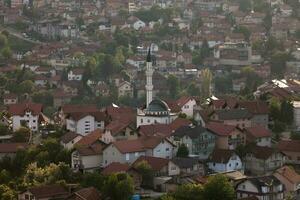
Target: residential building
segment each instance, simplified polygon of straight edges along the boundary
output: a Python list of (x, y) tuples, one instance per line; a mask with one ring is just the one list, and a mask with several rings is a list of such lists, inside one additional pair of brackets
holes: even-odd
[(265, 128), (261, 126), (252, 126), (254, 127), (247, 128), (245, 129), (247, 141), (247, 143), (253, 143), (257, 146), (267, 147), (271, 147), (272, 133), (271, 131), (266, 128)]
[(180, 168), (180, 173), (181, 175), (190, 174), (197, 174), (204, 175), (205, 173), (204, 164), (200, 162), (199, 161), (197, 158), (188, 158), (174, 157), (172, 160), (172, 162)]
[(241, 128), (251, 127), (252, 125), (251, 120), (252, 116), (250, 112), (248, 110), (244, 109), (225, 109), (223, 110), (217, 110), (211, 115), (211, 119), (214, 120), (218, 121), (222, 121), (224, 124), (234, 126)]
[(252, 55), (251, 46), (245, 42), (241, 43), (231, 43), (227, 42), (222, 45), (218, 46), (214, 53), (215, 57), (215, 58), (219, 59), (219, 64), (223, 66), (246, 66), (251, 65), (251, 59)]
[(66, 188), (60, 185), (41, 185), (43, 186), (38, 186), (32, 187), (23, 192), (21, 192), (18, 196), (18, 200), (27, 200), (31, 199), (40, 200), (61, 199), (63, 199), (69, 196), (70, 193), (69, 192)]
[(208, 160), (208, 168), (214, 172), (225, 172), (238, 170), (237, 171), (243, 170), (243, 166), (242, 162), (240, 158), (233, 150), (223, 149), (218, 149), (216, 148), (209, 157)]
[(10, 93), (8, 94), (4, 94), (3, 97), (3, 104), (5, 105), (9, 105), (18, 103), (18, 96), (16, 94)]
[(286, 163), (295, 164), (300, 164), (300, 141), (298, 140), (280, 140), (277, 145), (277, 149), (286, 155)]
[(174, 142), (176, 142), (178, 147), (181, 144), (185, 144), (188, 149), (189, 149), (189, 153), (191, 157), (196, 157), (200, 159), (207, 159), (208, 157), (212, 152), (215, 147), (216, 137), (214, 134), (205, 128), (201, 126), (185, 126), (178, 128), (172, 135), (174, 138)]
[(67, 133), (63, 135), (60, 139), (60, 144), (65, 148), (69, 150), (73, 149), (75, 144), (82, 139), (82, 136), (79, 134), (72, 132), (67, 132)]
[(269, 174), (273, 172), (275, 170), (281, 167), (282, 167), (285, 162), (285, 155), (279, 151), (273, 148), (268, 147), (264, 147), (256, 146), (251, 148), (250, 152), (246, 155), (245, 160), (245, 169), (246, 171), (251, 173), (252, 174), (260, 175)]
[(254, 196), (258, 198), (260, 200), (270, 200), (274, 199), (279, 200), (283, 200), (284, 198), (284, 186), (276, 177), (271, 175), (271, 176), (256, 177), (252, 178), (247, 178), (241, 181), (236, 187), (237, 199), (242, 199), (253, 195)]
[(285, 190), (284, 189), (285, 195), (286, 196), (292, 195), (290, 196), (295, 199), (300, 199), (300, 175), (291, 167), (287, 166), (283, 166), (282, 168), (277, 169), (273, 175), (274, 176), (283, 183)]
[(28, 146), (28, 144), (24, 143), (0, 143), (0, 160), (2, 160), (2, 158), (6, 157), (10, 157), (10, 158), (14, 157), (19, 149), (26, 149)]
[(128, 97), (133, 97), (133, 88), (131, 83), (127, 81), (123, 81), (123, 82), (119, 84), (118, 89), (118, 95), (119, 99), (121, 97), (127, 96)]
[(176, 101), (177, 104), (181, 110), (181, 114), (182, 113), (186, 114), (187, 117), (193, 117), (194, 112), (194, 108), (197, 104), (195, 99), (192, 97), (188, 97), (184, 96), (182, 97)]
[(106, 166), (113, 162), (127, 163), (130, 164), (132, 163), (141, 156), (151, 156), (156, 157), (167, 158), (171, 159), (173, 156), (175, 147), (173, 143), (166, 139), (158, 136), (151, 136), (149, 137), (141, 137), (137, 139), (133, 140), (122, 140), (111, 143), (103, 150), (103, 166)]
[(39, 130), (40, 122), (43, 121), (43, 117), (42, 110), (43, 109), (42, 104), (30, 103), (19, 103), (17, 104), (9, 105), (8, 112), (12, 117), (12, 125), (13, 131), (19, 130), (18, 129), (22, 126), (26, 126), (33, 131), (37, 131)]
[(96, 111), (98, 112), (82, 112), (70, 113), (67, 118), (66, 121), (66, 129), (73, 132), (83, 135), (86, 135), (91, 132), (97, 129), (104, 129), (105, 127), (106, 117), (105, 113), (101, 111)]
[(209, 122), (206, 126), (207, 129), (211, 132), (216, 135), (216, 144), (215, 146), (220, 149), (229, 149), (233, 150), (234, 149), (238, 146), (240, 145), (244, 145), (246, 142), (246, 135), (239, 129), (234, 126), (230, 125), (226, 125), (218, 122)]

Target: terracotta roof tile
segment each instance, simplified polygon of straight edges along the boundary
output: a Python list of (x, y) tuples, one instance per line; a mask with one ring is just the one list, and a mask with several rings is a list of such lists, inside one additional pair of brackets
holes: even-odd
[(35, 197), (39, 199), (52, 197), (60, 195), (68, 195), (69, 193), (63, 186), (57, 185), (46, 185), (44, 186), (39, 186), (28, 189)]
[(127, 172), (130, 168), (131, 167), (127, 164), (123, 164), (118, 162), (114, 162), (110, 164), (103, 169), (101, 173), (105, 175), (108, 175), (114, 173), (120, 173)]
[(272, 132), (264, 127), (260, 126), (255, 126), (253, 127), (247, 128), (245, 129), (247, 133), (256, 138), (269, 137), (273, 136), (272, 135)]
[(75, 192), (74, 193), (72, 196), (76, 196), (74, 198), (74, 200), (100, 200), (102, 199), (101, 196), (100, 192), (95, 188), (94, 187), (90, 187), (88, 188), (84, 188), (79, 190)]
[(300, 140), (282, 140), (278, 142), (277, 147), (279, 150), (284, 151), (296, 152), (300, 152)]
[(42, 104), (30, 103), (17, 103), (19, 104), (9, 105), (8, 112), (12, 115), (24, 115), (26, 111), (32, 111), (34, 115), (39, 115), (42, 111)]
[(61, 141), (66, 144), (67, 143), (71, 141), (77, 137), (82, 135), (72, 132), (68, 132), (60, 138)]
[(292, 183), (297, 185), (300, 184), (300, 176), (295, 170), (288, 166), (284, 166), (276, 170), (275, 174), (273, 175), (277, 177), (276, 174), (277, 174), (285, 178), (290, 182), (292, 182)]
[(163, 167), (168, 166), (168, 164), (170, 160), (168, 159), (155, 157), (149, 156), (141, 156), (131, 165), (134, 167), (136, 167), (138, 163), (139, 163), (143, 161), (147, 162), (150, 166), (151, 166), (152, 170), (157, 171), (161, 170)]
[(28, 147), (28, 144), (24, 143), (0, 143), (0, 153), (15, 153), (19, 150), (17, 149), (24, 149)]
[(209, 160), (216, 163), (228, 163), (228, 162), (231, 157), (231, 156), (235, 155), (234, 151), (233, 150), (223, 149), (214, 149), (214, 150), (209, 157)]
[(216, 134), (220, 136), (228, 136), (232, 134), (236, 129), (236, 127), (231, 125), (226, 125), (222, 123), (216, 122), (209, 122), (206, 126), (207, 129)]
[(91, 105), (85, 104), (87, 105), (76, 105), (66, 104), (61, 107), (61, 110), (66, 114), (81, 112), (95, 112), (99, 111), (96, 105)]

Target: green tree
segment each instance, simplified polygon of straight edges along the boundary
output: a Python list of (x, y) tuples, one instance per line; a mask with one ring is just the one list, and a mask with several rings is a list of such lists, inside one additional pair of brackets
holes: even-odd
[(226, 200), (234, 200), (235, 198), (235, 192), (233, 187), (226, 177), (222, 175), (216, 175), (209, 178), (207, 183), (204, 186), (203, 195), (204, 199), (209, 200), (221, 200), (219, 199)]
[(12, 56), (12, 52), (10, 48), (11, 47), (4, 47), (1, 52), (2, 55), (5, 60), (9, 60)]
[(13, 136), (11, 140), (14, 142), (18, 142), (20, 143), (24, 142), (28, 142), (30, 135), (30, 129), (26, 127), (20, 127), (18, 130), (13, 133)]
[(201, 92), (200, 94), (200, 88), (196, 86), (197, 85), (193, 82), (189, 84), (186, 90), (188, 95), (193, 96), (200, 96)]
[(173, 195), (174, 199), (179, 200), (210, 200), (208, 199), (204, 199), (203, 196), (203, 188), (201, 185), (195, 184), (185, 184), (180, 186), (179, 186), (176, 190)]
[(286, 67), (286, 62), (292, 57), (288, 54), (290, 53), (282, 52), (275, 52), (271, 57), (270, 64), (271, 62), (271, 71), (272, 75), (278, 78), (282, 78), (284, 75)]
[(8, 126), (5, 125), (0, 123), (0, 135), (6, 135), (11, 134), (11, 132)]
[(201, 90), (202, 100), (206, 99), (211, 96), (211, 88), (212, 74), (208, 68), (207, 68), (201, 71), (201, 73), (202, 84), (201, 85)]
[(247, 27), (243, 26), (237, 26), (234, 31), (235, 33), (239, 33), (243, 34), (246, 40), (249, 41), (251, 34), (251, 32)]
[(290, 101), (286, 100), (281, 103), (281, 120), (287, 124), (287, 125), (291, 125), (293, 122), (294, 118), (293, 103)]
[(38, 91), (32, 94), (32, 98), (33, 102), (38, 103), (40, 103), (44, 105), (45, 106), (52, 106), (53, 104), (53, 95), (51, 91), (47, 90), (40, 90), (42, 91)]
[(94, 187), (98, 189), (98, 190), (102, 190), (102, 188), (104, 184), (105, 178), (102, 176), (103, 175), (97, 172), (92, 172), (94, 173), (84, 173), (82, 178), (80, 179), (81, 181), (80, 183), (82, 187)]
[(142, 186), (150, 188), (153, 186), (153, 179), (154, 177), (153, 170), (149, 164), (145, 161), (142, 161), (138, 163), (134, 166), (135, 168), (142, 177)]
[(7, 37), (3, 34), (1, 32), (0, 37), (0, 49), (1, 49), (7, 46), (8, 45), (8, 41)]
[(6, 185), (2, 185), (4, 184), (0, 185), (0, 199), (3, 200), (15, 200), (16, 198), (16, 192), (15, 192), (10, 188)]
[(22, 82), (21, 82), (18, 87), (17, 89), (19, 94), (30, 93), (28, 94), (32, 93), (32, 92), (34, 88), (34, 83), (30, 80), (26, 80)]
[(168, 79), (167, 80), (168, 88), (169, 86), (170, 97), (174, 99), (178, 97), (179, 91), (179, 81), (177, 77), (173, 75), (169, 75)]
[(118, 174), (113, 174), (109, 176), (105, 182), (102, 190), (103, 192), (103, 196), (105, 199), (116, 200), (128, 200), (133, 194), (134, 190), (133, 181), (131, 177), (127, 174), (120, 173)]
[(239, 3), (239, 7), (240, 11), (245, 12), (250, 12), (252, 8), (251, 0), (240, 0)]
[(182, 143), (178, 148), (176, 156), (179, 157), (188, 157), (189, 153), (189, 151), (186, 145)]

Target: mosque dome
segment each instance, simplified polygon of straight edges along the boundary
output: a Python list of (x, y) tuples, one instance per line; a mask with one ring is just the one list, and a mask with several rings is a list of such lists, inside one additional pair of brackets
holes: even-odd
[(152, 100), (149, 105), (145, 110), (145, 114), (147, 115), (156, 116), (166, 116), (170, 114), (170, 110), (168, 106), (165, 102), (161, 100), (155, 99), (156, 100)]

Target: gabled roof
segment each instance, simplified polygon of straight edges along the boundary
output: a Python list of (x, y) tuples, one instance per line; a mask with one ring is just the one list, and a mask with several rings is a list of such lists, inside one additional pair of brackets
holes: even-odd
[(277, 176), (278, 175), (288, 180), (290, 183), (298, 185), (299, 183), (300, 185), (300, 176), (295, 170), (288, 166), (284, 166), (276, 170), (276, 171), (274, 175), (276, 178)]
[(69, 114), (69, 117), (77, 121), (87, 116), (92, 116), (94, 117), (96, 121), (100, 122), (101, 121), (106, 121), (107, 117), (106, 119), (106, 114), (104, 112), (100, 111), (96, 111), (94, 112), (74, 112)]
[(19, 150), (17, 149), (24, 149), (28, 147), (28, 144), (24, 143), (0, 143), (0, 153), (15, 153)]
[(150, 166), (151, 166), (152, 170), (156, 171), (160, 171), (163, 167), (168, 166), (168, 164), (170, 160), (168, 159), (156, 157), (148, 156), (141, 156), (131, 165), (134, 167), (136, 167), (138, 163), (142, 162), (143, 161), (147, 162)]
[(146, 151), (146, 150), (155, 148), (158, 144), (160, 144), (163, 140), (168, 142), (173, 145), (169, 140), (162, 138), (164, 137), (156, 136), (145, 136), (137, 139), (131, 140), (122, 140), (111, 143), (111, 145), (113, 145), (122, 153), (126, 153), (141, 152)]
[(274, 153), (276, 153), (277, 150), (273, 148), (269, 147), (268, 147), (254, 146), (256, 147), (252, 147), (249, 154), (252, 154), (255, 158), (259, 159), (266, 160), (271, 157)]
[(115, 135), (119, 133), (131, 125), (132, 123), (130, 119), (126, 120), (114, 120), (109, 123), (106, 127), (105, 129), (110, 131), (112, 135)]
[(176, 101), (178, 106), (181, 107), (183, 107), (188, 101), (193, 100), (193, 97), (184, 96), (180, 98)]
[(177, 118), (173, 121), (171, 122), (173, 123), (169, 124), (169, 125), (172, 131), (175, 131), (179, 128), (185, 126), (190, 126), (192, 123), (190, 120), (182, 118)]
[(28, 189), (28, 191), (32, 193), (34, 196), (34, 197), (39, 199), (46, 198), (63, 195), (68, 195), (69, 193), (63, 186), (59, 185), (46, 185), (42, 186), (39, 186)]
[(236, 129), (236, 127), (231, 125), (226, 125), (219, 122), (209, 122), (206, 126), (207, 129), (216, 134), (220, 136), (228, 136), (232, 134)]
[(248, 110), (250, 113), (255, 114), (268, 114), (269, 112), (268, 106), (266, 102), (260, 101), (241, 101), (238, 103), (240, 108), (244, 108)]
[(19, 103), (17, 104), (9, 105), (8, 112), (12, 115), (24, 115), (26, 111), (30, 111), (34, 114), (32, 115), (39, 115), (42, 111), (42, 104), (32, 103)]
[(95, 112), (99, 111), (96, 105), (91, 104), (90, 106), (89, 104), (83, 105), (78, 105), (66, 104), (61, 107), (61, 110), (66, 114), (82, 112), (84, 113)]
[(262, 187), (269, 187), (270, 185), (277, 186), (282, 183), (274, 176), (272, 175), (269, 176), (257, 177), (255, 177), (246, 179), (242, 182), (240, 183), (244, 183), (243, 182), (248, 180), (249, 181), (257, 187), (257, 188), (260, 192), (261, 194), (262, 190)]
[(103, 134), (101, 130), (99, 129), (97, 129), (95, 130), (82, 138), (82, 139), (77, 142), (76, 145), (82, 145), (86, 146), (91, 145), (96, 142), (101, 140), (99, 139), (101, 139)]
[(235, 155), (236, 155), (233, 150), (223, 149), (214, 149), (214, 150), (209, 157), (209, 159), (211, 162), (220, 163), (228, 163), (231, 157)]
[(251, 127), (245, 129), (248, 134), (250, 134), (250, 136), (257, 138), (267, 137), (271, 137), (272, 136), (272, 132), (264, 127), (262, 126), (258, 126), (260, 125)]
[(131, 167), (127, 164), (125, 164), (117, 162), (114, 162), (110, 164), (104, 168), (101, 172), (102, 174), (107, 175), (114, 173), (123, 173), (127, 172), (130, 168)]
[(187, 136), (191, 138), (192, 139), (198, 138), (201, 134), (207, 131), (206, 128), (205, 128), (201, 126), (193, 126), (195, 127), (188, 126), (184, 126), (179, 128), (173, 133), (173, 135), (181, 138), (185, 136)]
[(300, 140), (282, 140), (278, 142), (277, 147), (280, 151), (285, 151), (296, 152), (300, 152)]
[(193, 166), (199, 164), (199, 161), (195, 158), (187, 158), (175, 157), (172, 159), (170, 160), (180, 168), (182, 169), (189, 168), (193, 168)]
[(215, 111), (216, 115), (218, 115), (219, 120), (227, 120), (242, 119), (246, 119), (252, 117), (252, 115), (248, 110), (244, 109), (231, 109), (229, 110), (219, 110)]
[(79, 154), (82, 156), (99, 155), (101, 154), (103, 149), (104, 149), (105, 145), (101, 143), (94, 143), (94, 144), (87, 146), (77, 146), (75, 147)]
[(102, 199), (101, 196), (100, 192), (97, 189), (93, 187), (89, 187), (87, 188), (83, 188), (75, 192), (69, 197), (68, 196), (67, 200), (100, 200)]
[(158, 133), (167, 137), (171, 135), (172, 134), (172, 130), (170, 126), (166, 124), (152, 124), (148, 125), (141, 125), (139, 128), (139, 132), (141, 135), (148, 136), (152, 136)]
[(71, 141), (77, 137), (81, 137), (81, 135), (73, 132), (67, 132), (67, 133), (63, 135), (60, 139), (60, 141), (64, 143), (65, 144)]

